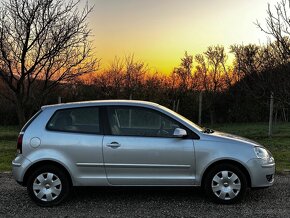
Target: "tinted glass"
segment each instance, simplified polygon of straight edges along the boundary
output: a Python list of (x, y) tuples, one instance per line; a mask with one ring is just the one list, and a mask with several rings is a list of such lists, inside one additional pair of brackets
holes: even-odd
[(173, 137), (173, 133), (176, 127), (177, 128), (181, 126), (178, 123), (172, 119), (156, 111), (144, 108), (132, 107), (110, 107), (108, 110), (109, 119), (111, 131), (113, 135), (141, 136), (164, 137)]
[(53, 116), (47, 125), (48, 130), (65, 131), (73, 132), (90, 133), (100, 133), (99, 118), (99, 108), (95, 107), (90, 107), (88, 108), (78, 108), (70, 109), (58, 110)]

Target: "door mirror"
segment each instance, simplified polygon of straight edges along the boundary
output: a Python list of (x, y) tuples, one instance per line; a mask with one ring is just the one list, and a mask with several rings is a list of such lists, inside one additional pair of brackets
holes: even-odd
[(174, 131), (173, 136), (179, 137), (183, 137), (187, 135), (187, 134), (186, 130), (185, 130), (181, 128), (176, 128)]

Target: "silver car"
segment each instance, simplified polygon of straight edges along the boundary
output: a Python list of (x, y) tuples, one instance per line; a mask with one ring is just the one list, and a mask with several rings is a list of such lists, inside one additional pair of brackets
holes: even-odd
[(216, 202), (228, 204), (240, 201), (244, 196), (248, 188), (270, 187), (274, 183), (275, 164), (274, 159), (270, 152), (261, 145), (250, 140), (236, 136), (201, 128), (187, 119), (167, 108), (151, 102), (122, 100), (109, 100), (107, 101), (98, 101), (82, 102), (45, 106), (24, 126), (19, 135), (17, 146), (18, 155), (12, 162), (14, 179), (19, 183), (27, 187), (28, 193), (37, 204), (43, 206), (57, 205), (67, 197), (73, 186), (199, 186), (203, 187), (208, 197)]

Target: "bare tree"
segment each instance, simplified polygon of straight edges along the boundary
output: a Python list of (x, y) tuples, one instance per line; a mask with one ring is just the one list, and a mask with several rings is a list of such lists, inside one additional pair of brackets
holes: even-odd
[(206, 61), (204, 55), (200, 54), (198, 54), (195, 56), (196, 66), (196, 70), (194, 76), (196, 77), (195, 81), (196, 80), (198, 84), (198, 90), (201, 91), (207, 90), (209, 89), (208, 86), (209, 85), (208, 78), (208, 67), (206, 63)]
[[(281, 96), (279, 101), (287, 101), (290, 92), (288, 79), (289, 77), (285, 73), (288, 69), (288, 61), (284, 59), (278, 51), (278, 43), (279, 42), (275, 41), (264, 46), (252, 45), (254, 44), (244, 45), (231, 45), (231, 53), (235, 55), (234, 70), (236, 72), (243, 87), (253, 97), (258, 99), (269, 96), (271, 91), (275, 92), (275, 99)], [(279, 82), (279, 86), (276, 84), (278, 80), (282, 80)], [(253, 90), (253, 84), (256, 87)]]
[(188, 55), (187, 51), (186, 51), (183, 58), (181, 58), (181, 62), (179, 66), (174, 69), (173, 74), (175, 74), (179, 80), (179, 86), (181, 90), (182, 91), (186, 91), (186, 90), (191, 88), (194, 84), (192, 84), (192, 75), (193, 61), (193, 57), (192, 55)]
[[(278, 100), (282, 102), (289, 105), (290, 93), (289, 73), (290, 51), (290, 0), (281, 0), (272, 6), (268, 3), (267, 16), (265, 19), (267, 25), (263, 26), (258, 20), (256, 24), (260, 29), (262, 31), (275, 40), (271, 45), (272, 52), (278, 62), (278, 66), (283, 66), (283, 69), (278, 70), (281, 72), (285, 72), (286, 70), (288, 75), (283, 75), (289, 78), (282, 78), (282, 82), (278, 87), (276, 86), (271, 90), (275, 92), (275, 100)], [(280, 77), (282, 77), (281, 73), (280, 73)]]
[(224, 47), (219, 45), (215, 46), (211, 46), (202, 54), (198, 54), (195, 56), (196, 66), (196, 70), (195, 77), (197, 78), (199, 90), (202, 90), (208, 93), (208, 102), (207, 106), (210, 110), (210, 116), (212, 125), (214, 121), (216, 95), (225, 89), (227, 84), (231, 84), (230, 77), (228, 70), (226, 66), (227, 56)]
[(125, 70), (124, 74), (125, 78), (124, 82), (125, 84), (125, 88), (128, 95), (131, 99), (134, 93), (140, 86), (144, 81), (145, 77), (145, 75), (148, 71), (148, 67), (144, 62), (140, 61), (136, 61), (134, 57), (134, 54), (130, 55), (125, 57)]
[(276, 41), (277, 45), (276, 47), (281, 54), (284, 59), (289, 59), (290, 55), (290, 42), (289, 38), (290, 34), (290, 0), (280, 0), (282, 1), (275, 3), (277, 4), (272, 7), (272, 9), (270, 4), (268, 4), (267, 15), (265, 19), (266, 23), (266, 25), (264, 28), (257, 20), (256, 24), (260, 29), (260, 30), (264, 32), (269, 36), (273, 37)]
[[(104, 77), (104, 80), (102, 81), (103, 85), (108, 85), (111, 87), (113, 94), (114, 97), (116, 98), (120, 98), (120, 93), (122, 90), (124, 85), (125, 75), (125, 65), (123, 60), (117, 57), (115, 57), (113, 61), (110, 65), (108, 69), (103, 72), (102, 77)], [(106, 81), (105, 83), (103, 82)]]
[(208, 62), (208, 66), (211, 79), (211, 85), (210, 89), (215, 93), (215, 92), (220, 91), (224, 88), (222, 83), (223, 75), (227, 73), (226, 70), (225, 65), (227, 60), (227, 56), (224, 50), (223, 46), (216, 45), (218, 46), (210, 46), (204, 54)]
[(234, 45), (230, 46), (230, 52), (234, 54), (235, 58), (234, 63), (235, 69), (238, 73), (240, 79), (247, 75), (248, 76), (249, 76), (258, 72), (261, 70), (260, 67), (262, 64), (261, 59), (259, 55), (259, 51), (260, 47), (256, 45), (252, 44), (248, 44), (250, 45)]
[(58, 85), (65, 82), (70, 81), (79, 76), (94, 71), (98, 64), (98, 60), (92, 56), (92, 48), (89, 40), (90, 32), (87, 25), (87, 17), (93, 8), (87, 6), (82, 10), (78, 10), (78, 1), (71, 0), (67, 2), (60, 0), (6, 0), (1, 3), (0, 14), (0, 80), (10, 91), (11, 95), (7, 97), (15, 104), (20, 125), (24, 123), (32, 111), (43, 103), (47, 94)]

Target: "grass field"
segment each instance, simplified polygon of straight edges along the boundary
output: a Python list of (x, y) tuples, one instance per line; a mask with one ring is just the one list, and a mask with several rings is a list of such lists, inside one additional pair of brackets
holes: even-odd
[(16, 143), (19, 130), (19, 127), (11, 126), (5, 126), (7, 127), (0, 126), (0, 172), (6, 171), (10, 171), (11, 169), (11, 161), (14, 159), (16, 151)]
[[(264, 123), (255, 123), (251, 124), (221, 124), (210, 127), (214, 129), (246, 137), (254, 140), (260, 143), (269, 149), (273, 154), (275, 158), (277, 171), (281, 173), (286, 169), (290, 169), (290, 123), (280, 123), (274, 126), (273, 135), (272, 139), (267, 137), (267, 130), (268, 126)], [(7, 171), (11, 171), (11, 161), (14, 159), (16, 150), (16, 142), (19, 130), (19, 128), (14, 126), (10, 126), (6, 127), (0, 126), (0, 172)]]

